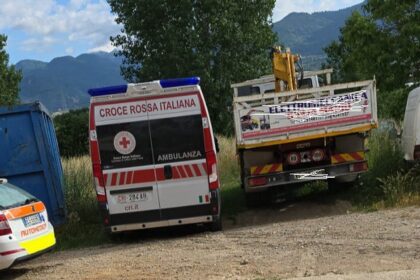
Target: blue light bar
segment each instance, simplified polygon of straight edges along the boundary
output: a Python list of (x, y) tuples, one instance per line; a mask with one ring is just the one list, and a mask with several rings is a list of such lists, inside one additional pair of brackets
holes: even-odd
[(200, 78), (198, 77), (189, 77), (185, 78), (171, 79), (161, 80), (159, 81), (162, 88), (166, 88), (182, 86), (197, 85), (199, 84), (200, 80)]
[(101, 96), (114, 94), (118, 94), (125, 93), (127, 90), (128, 86), (126, 85), (118, 85), (116, 86), (112, 86), (99, 88), (89, 89), (88, 91), (89, 95), (93, 97), (97, 96)]

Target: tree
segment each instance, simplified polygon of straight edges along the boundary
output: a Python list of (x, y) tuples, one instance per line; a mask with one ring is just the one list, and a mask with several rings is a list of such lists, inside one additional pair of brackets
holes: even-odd
[(19, 98), (18, 94), (19, 92), (19, 84), (22, 78), (21, 72), (16, 70), (13, 65), (9, 66), (9, 57), (7, 53), (4, 48), (6, 47), (7, 36), (0, 34), (0, 105), (13, 105), (19, 103)]
[(59, 115), (54, 118), (54, 123), (58, 142), (61, 155), (67, 157), (84, 155), (88, 153), (88, 135), (89, 111), (86, 107), (85, 109), (71, 110), (70, 112)]
[(276, 0), (233, 1), (211, 0), (181, 0), (177, 1), (163, 0), (158, 1), (138, 0), (108, 0), (113, 11), (117, 16), (116, 22), (124, 24), (123, 34), (111, 38), (114, 45), (122, 48), (118, 53), (124, 57), (122, 72), (127, 80), (134, 82), (189, 76), (200, 76), (203, 90), (215, 130), (224, 133), (231, 133), (233, 118), (228, 109), (232, 99), (231, 83), (257, 77), (271, 71), (271, 63), (269, 57), (269, 49), (276, 42), (276, 37), (271, 28), (271, 15)]
[(397, 6), (394, 1), (369, 0), (364, 7), (366, 16), (356, 12), (347, 20), (345, 25), (341, 30), (339, 40), (334, 42), (325, 49), (328, 63), (337, 71), (336, 77), (341, 81), (369, 79), (376, 75), (379, 88), (386, 91), (390, 91), (403, 87), (409, 80), (420, 81), (420, 2), (416, 0), (409, 0), (399, 1)]
[(378, 98), (379, 104), (378, 108), (381, 117), (392, 118), (398, 121), (402, 119), (408, 93), (406, 85), (409, 81), (420, 83), (420, 2), (416, 0), (409, 0), (399, 1), (397, 5), (394, 1), (370, 0), (364, 5), (365, 15), (356, 12), (347, 20), (345, 25), (341, 30), (339, 40), (334, 42), (325, 49), (327, 56), (327, 62), (336, 70), (335, 78), (341, 82), (367, 79), (371, 79), (375, 74), (379, 90), (380, 89)]

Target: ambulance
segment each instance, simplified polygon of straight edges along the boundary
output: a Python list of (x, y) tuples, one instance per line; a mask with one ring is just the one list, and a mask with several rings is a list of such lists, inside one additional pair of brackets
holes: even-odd
[(43, 203), (25, 191), (9, 183), (6, 179), (0, 178), (0, 270), (8, 269), (14, 264), (40, 255), (52, 249), (56, 242), (53, 227), (49, 221), (46, 209)]
[(221, 220), (220, 216), (221, 202), (215, 142), (209, 115), (199, 83), (199, 77), (191, 77), (91, 89), (88, 91), (91, 97), (90, 107), (89, 140), (94, 180), (99, 206), (103, 215), (103, 223), (110, 233), (115, 233), (134, 230), (190, 224), (203, 224), (213, 231), (221, 230)]

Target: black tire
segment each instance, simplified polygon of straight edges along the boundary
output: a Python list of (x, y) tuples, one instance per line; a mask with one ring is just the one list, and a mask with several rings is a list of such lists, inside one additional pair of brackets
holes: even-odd
[(216, 216), (213, 216), (213, 221), (210, 223), (209, 227), (210, 231), (214, 232), (221, 231), (222, 229), (222, 220), (220, 215)]
[(329, 179), (328, 182), (328, 191), (334, 193), (336, 193), (350, 189), (355, 185), (356, 181), (348, 182), (338, 182), (337, 180), (333, 179)]
[(245, 193), (246, 205), (248, 208), (252, 208), (259, 207), (263, 205), (267, 202), (267, 191), (262, 191), (264, 192), (259, 192)]
[(108, 232), (108, 236), (112, 243), (122, 243), (120, 242), (124, 241), (124, 236), (125, 236), (124, 232)]

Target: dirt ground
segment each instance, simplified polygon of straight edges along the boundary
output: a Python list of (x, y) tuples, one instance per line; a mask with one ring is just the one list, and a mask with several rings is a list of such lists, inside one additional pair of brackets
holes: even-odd
[(224, 223), (224, 231), (216, 233), (200, 231), (197, 227), (177, 228), (131, 234), (118, 244), (109, 244), (98, 247), (50, 253), (26, 263), (22, 263), (0, 276), (7, 279), (283, 279), (290, 278), (321, 279), (420, 279), (420, 208), (415, 207), (366, 213), (350, 213), (350, 206), (347, 202), (339, 201), (326, 203), (305, 201), (277, 205), (272, 207), (245, 212), (234, 218), (225, 218)]

